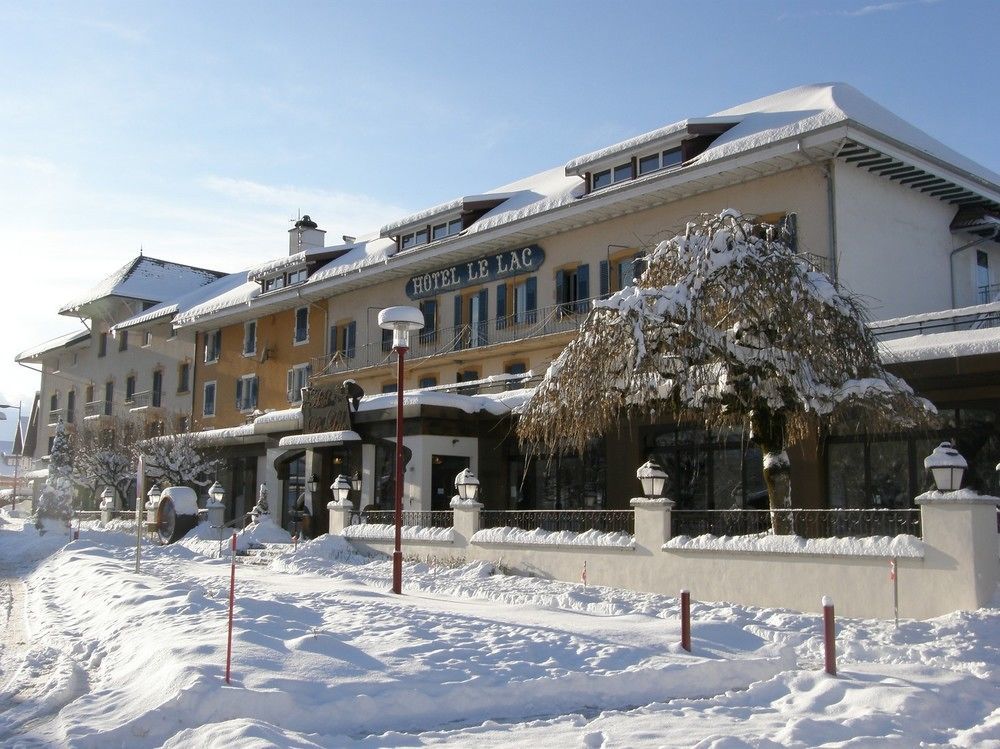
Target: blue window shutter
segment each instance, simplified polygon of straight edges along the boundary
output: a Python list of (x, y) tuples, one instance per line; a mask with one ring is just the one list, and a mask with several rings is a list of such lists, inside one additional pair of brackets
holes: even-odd
[(259, 390), (258, 386), (259, 382), (258, 377), (254, 376), (250, 383), (251, 387), (250, 400), (250, 409), (256, 409), (258, 402), (258, 394)]
[(532, 276), (525, 280), (525, 294), (527, 318), (527, 322), (533, 323), (536, 321), (537, 297), (537, 277)]
[(352, 359), (355, 355), (356, 339), (356, 321), (351, 321), (346, 327), (345, 356)]
[(640, 254), (636, 256), (633, 262), (634, 272), (634, 282), (637, 286), (640, 277), (645, 271), (648, 265), (648, 261), (646, 255)]
[(505, 328), (507, 324), (507, 288), (506, 284), (499, 284), (496, 288), (496, 328), (501, 329)]
[(331, 356), (339, 352), (339, 333), (338, 326), (334, 325), (331, 325), (329, 335), (329, 352)]
[(487, 341), (488, 317), (488, 288), (482, 288), (478, 295), (479, 321), (479, 329), (480, 345), (484, 345)]
[(568, 300), (566, 297), (566, 276), (565, 271), (559, 269), (556, 273), (556, 279), (555, 283), (556, 289), (556, 296), (555, 300), (556, 304), (565, 304)]
[(610, 268), (608, 260), (602, 260), (600, 263), (600, 267), (599, 271), (600, 275), (600, 294), (602, 298), (606, 298), (610, 293)]
[(583, 264), (577, 267), (577, 298), (576, 311), (581, 312), (585, 312), (588, 306), (586, 300), (590, 297), (589, 286), (589, 265)]
[(463, 300), (461, 294), (456, 294), (454, 298), (454, 327), (455, 345), (458, 350), (464, 348), (464, 341), (468, 340), (468, 335), (461, 330), (463, 317), (462, 312)]
[(236, 404), (237, 410), (240, 410), (242, 405), (242, 401), (243, 379), (237, 379), (236, 384)]

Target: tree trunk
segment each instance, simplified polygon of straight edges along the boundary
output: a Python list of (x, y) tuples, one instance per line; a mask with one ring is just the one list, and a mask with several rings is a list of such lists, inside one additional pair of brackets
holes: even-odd
[(791, 509), (791, 493), (790, 464), (785, 448), (785, 418), (783, 414), (766, 408), (755, 408), (751, 414), (752, 437), (761, 449), (763, 456), (763, 474), (768, 493), (772, 530), (777, 535), (787, 535), (793, 532), (792, 514), (785, 511)]

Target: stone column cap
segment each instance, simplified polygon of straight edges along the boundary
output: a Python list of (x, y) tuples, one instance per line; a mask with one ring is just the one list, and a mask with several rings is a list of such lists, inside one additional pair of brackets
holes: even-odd
[(982, 495), (972, 489), (967, 488), (949, 492), (944, 492), (933, 490), (926, 492), (916, 497), (914, 501), (918, 505), (995, 505), (1000, 504), (1000, 498), (988, 495)]
[(629, 500), (632, 507), (652, 509), (659, 508), (671, 509), (675, 506), (675, 502), (669, 498), (663, 497), (658, 498), (636, 497)]
[(354, 506), (352, 501), (348, 499), (343, 500), (332, 500), (328, 502), (326, 506), (328, 510), (353, 510)]
[(457, 494), (451, 498), (450, 507), (454, 509), (467, 510), (478, 509), (482, 509), (484, 505), (476, 500), (463, 500)]

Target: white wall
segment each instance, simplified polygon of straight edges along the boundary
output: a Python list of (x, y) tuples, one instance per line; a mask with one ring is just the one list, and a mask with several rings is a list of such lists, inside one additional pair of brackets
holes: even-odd
[(862, 296), (870, 309), (874, 320), (951, 308), (948, 260), (952, 249), (960, 245), (952, 236), (949, 226), (956, 212), (956, 207), (851, 165), (837, 162), (834, 169), (835, 178), (837, 249), (839, 280), (851, 291)]

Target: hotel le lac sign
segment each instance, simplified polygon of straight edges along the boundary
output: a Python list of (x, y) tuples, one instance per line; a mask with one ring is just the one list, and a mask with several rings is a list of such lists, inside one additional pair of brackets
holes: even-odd
[(410, 299), (416, 300), (437, 295), (443, 291), (455, 290), (487, 283), (536, 271), (544, 261), (544, 252), (540, 246), (532, 245), (523, 248), (487, 255), (465, 263), (458, 264), (410, 278), (406, 286), (406, 292)]

